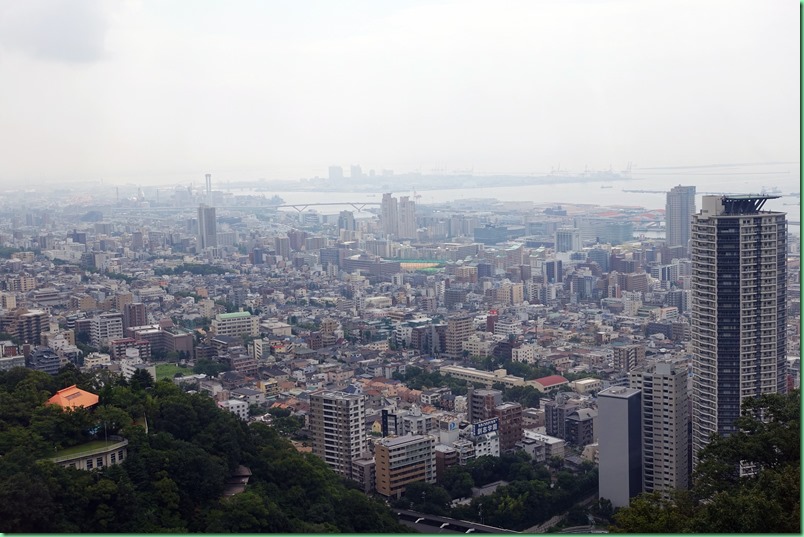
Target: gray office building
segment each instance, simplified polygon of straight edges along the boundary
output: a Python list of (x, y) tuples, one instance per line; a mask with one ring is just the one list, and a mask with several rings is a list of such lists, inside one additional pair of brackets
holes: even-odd
[(202, 204), (198, 209), (198, 249), (201, 250), (211, 247), (217, 247), (217, 236), (216, 209)]
[(642, 492), (642, 453), (641, 390), (617, 386), (600, 391), (598, 395), (599, 487), (599, 497), (609, 499), (615, 508), (629, 505), (630, 499)]
[(695, 214), (695, 206), (696, 186), (683, 186), (679, 185), (674, 187), (667, 193), (666, 202), (666, 211), (665, 215), (666, 223), (666, 245), (669, 247), (682, 246), (686, 253), (688, 249), (688, 244), (691, 237), (691, 228), (693, 215)]

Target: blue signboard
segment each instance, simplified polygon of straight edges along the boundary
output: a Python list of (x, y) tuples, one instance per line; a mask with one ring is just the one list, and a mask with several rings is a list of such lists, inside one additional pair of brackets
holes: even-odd
[(479, 422), (473, 424), (473, 432), (474, 436), (478, 436), (486, 434), (497, 431), (499, 427), (499, 418), (496, 417)]

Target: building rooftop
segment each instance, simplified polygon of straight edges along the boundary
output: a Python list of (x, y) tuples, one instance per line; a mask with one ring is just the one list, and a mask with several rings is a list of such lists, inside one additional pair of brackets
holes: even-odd
[(248, 318), (252, 316), (252, 314), (248, 312), (235, 312), (231, 313), (218, 314), (217, 318), (222, 320), (226, 320), (242, 318)]
[(598, 393), (598, 398), (604, 397), (625, 398), (631, 397), (635, 394), (641, 393), (641, 390), (622, 386), (615, 386), (604, 390)]
[(377, 443), (385, 446), (386, 447), (393, 447), (413, 442), (418, 442), (424, 439), (428, 438), (428, 435), (415, 435), (407, 434), (409, 435), (394, 437), (387, 437), (377, 441)]
[(540, 378), (534, 380), (543, 386), (547, 387), (569, 382), (565, 377), (558, 375), (551, 375), (549, 376)]
[(96, 405), (100, 399), (97, 395), (78, 389), (75, 384), (59, 391), (48, 400), (48, 403), (58, 405), (64, 408), (87, 408)]

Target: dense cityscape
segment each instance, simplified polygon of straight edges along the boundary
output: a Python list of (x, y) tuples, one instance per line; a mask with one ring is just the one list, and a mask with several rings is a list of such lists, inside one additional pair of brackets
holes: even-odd
[(789, 0), (526, 0), (194, 0), (0, 0), (0, 408), (0, 533), (468, 534), (472, 533), (801, 534), (801, 188), (800, 3)]
[[(692, 487), (693, 471), (712, 434), (735, 435), (742, 403), (758, 395), (792, 392), (800, 387), (800, 264), (798, 236), (788, 237), (786, 214), (762, 209), (780, 194), (706, 195), (696, 208), (696, 186), (676, 186), (666, 193), (665, 209), (501, 201), (481, 198), (427, 206), (393, 192), (345, 203), (292, 205), (269, 192), (234, 193), (216, 188), (209, 173), (200, 185), (120, 196), (120, 188), (45, 192), (8, 192), (2, 211), (1, 371), (27, 368), (75, 384), (54, 387), (46, 402), (75, 409), (108, 409), (114, 399), (107, 390), (116, 377), (126, 386), (172, 382), (180, 392), (207, 399), (245, 423), (267, 425), (361, 491), (395, 506), (398, 521), (421, 531), (545, 531), (554, 526), (606, 530), (614, 513), (642, 492), (666, 494)], [(136, 456), (143, 446), (130, 443), (131, 427), (148, 427), (148, 410), (134, 406), (115, 428), (39, 432), (57, 451), (48, 458), (63, 468), (100, 472)], [(233, 459), (230, 477), (220, 475), (219, 496), (248, 492), (251, 468)], [(550, 487), (530, 495), (543, 497), (540, 509), (506, 506), (523, 482)], [(331, 167), (329, 180), (343, 181), (339, 167)]]

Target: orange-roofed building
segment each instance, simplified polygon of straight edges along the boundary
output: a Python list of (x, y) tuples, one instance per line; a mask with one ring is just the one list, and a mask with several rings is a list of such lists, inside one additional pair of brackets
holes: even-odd
[(99, 400), (99, 396), (83, 390), (78, 389), (76, 384), (58, 391), (47, 403), (59, 405), (63, 408), (89, 408), (97, 404)]
[(549, 375), (551, 376), (544, 377), (530, 381), (534, 387), (543, 393), (555, 388), (565, 385), (569, 385), (569, 381), (565, 377), (558, 375)]

